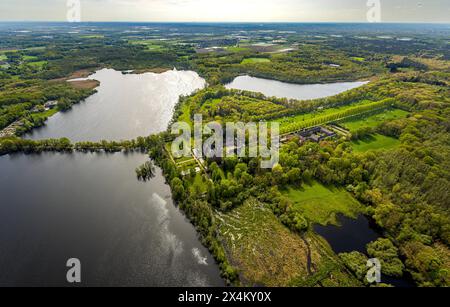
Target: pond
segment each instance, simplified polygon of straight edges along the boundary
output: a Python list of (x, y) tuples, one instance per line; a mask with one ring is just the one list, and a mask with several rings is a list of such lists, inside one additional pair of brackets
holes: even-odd
[(50, 118), (44, 127), (32, 131), (26, 138), (39, 139), (67, 137), (73, 141), (126, 140), (133, 139), (139, 136), (146, 136), (166, 130), (169, 122), (172, 118), (173, 110), (180, 95), (187, 95), (205, 86), (205, 80), (192, 71), (178, 71), (174, 70), (161, 73), (127, 74), (111, 69), (103, 69), (91, 75), (88, 79), (95, 79), (101, 82), (97, 93), (89, 97), (84, 101), (73, 106), (72, 110), (58, 113)]
[[(81, 286), (224, 286), (219, 269), (210, 254), (199, 241), (196, 230), (172, 202), (170, 187), (166, 184), (160, 169), (156, 168), (156, 176), (147, 182), (138, 182), (134, 169), (149, 159), (144, 154), (83, 154), (79, 153), (67, 154), (46, 153), (38, 155), (9, 155), (0, 157), (0, 193), (2, 200), (0, 207), (0, 286), (66, 286), (66, 263), (69, 258), (78, 258), (81, 262)], [(179, 94), (187, 94), (204, 86), (204, 81), (196, 73), (171, 71), (161, 74), (126, 75), (110, 69), (104, 69), (91, 76), (101, 82), (98, 92), (68, 112), (58, 114), (50, 119), (47, 126), (32, 133), (31, 138), (69, 137), (73, 140), (127, 139), (165, 130), (172, 115), (173, 109)]]
[[(357, 251), (367, 255), (366, 245), (371, 242), (376, 240), (382, 236), (377, 229), (375, 224), (362, 214), (355, 219), (341, 215), (338, 216), (339, 226), (333, 225), (324, 226), (317, 224), (313, 226), (314, 231), (326, 239), (336, 254)], [(391, 284), (397, 287), (414, 287), (415, 285), (410, 276), (405, 276), (402, 278), (396, 278), (382, 275), (382, 282)]]
[(226, 86), (226, 88), (231, 89), (245, 90), (250, 91), (263, 93), (265, 96), (272, 97), (272, 96), (276, 97), (303, 100), (323, 98), (336, 95), (343, 92), (359, 87), (368, 83), (363, 81), (359, 82), (343, 82), (323, 84), (305, 84), (307, 85), (294, 84), (283, 82), (246, 76), (239, 76)]

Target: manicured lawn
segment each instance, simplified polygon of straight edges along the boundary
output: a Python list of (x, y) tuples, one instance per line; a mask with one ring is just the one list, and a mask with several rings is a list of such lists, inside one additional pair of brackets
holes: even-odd
[(331, 224), (338, 225), (336, 215), (340, 213), (350, 217), (356, 217), (363, 209), (362, 205), (350, 194), (343, 189), (339, 189), (334, 187), (326, 187), (319, 183), (315, 182), (311, 185), (305, 185), (301, 188), (289, 188), (283, 192), (290, 200), (294, 202), (294, 208), (303, 214), (309, 221), (323, 225)]
[(397, 139), (378, 134), (366, 138), (362, 140), (352, 142), (352, 147), (354, 152), (364, 152), (372, 150), (386, 150), (394, 148), (400, 145), (400, 141)]
[(247, 58), (242, 61), (241, 64), (248, 64), (263, 63), (267, 63), (271, 62), (271, 60), (267, 58)]
[(409, 112), (398, 109), (390, 109), (381, 113), (375, 114), (367, 117), (357, 118), (341, 122), (341, 124), (351, 132), (353, 132), (359, 129), (368, 127), (370, 128), (374, 128), (386, 121), (390, 121), (393, 120), (407, 117)]

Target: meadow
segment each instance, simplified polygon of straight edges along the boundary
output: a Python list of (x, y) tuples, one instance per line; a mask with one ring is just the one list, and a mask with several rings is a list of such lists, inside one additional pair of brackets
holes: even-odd
[(355, 217), (364, 210), (363, 209), (362, 205), (347, 192), (343, 189), (332, 186), (327, 187), (317, 182), (314, 182), (310, 185), (305, 184), (300, 188), (294, 188), (290, 187), (281, 192), (290, 199), (294, 204), (294, 210), (298, 210), (306, 218), (311, 222), (326, 225), (330, 224), (334, 225), (338, 225), (337, 214), (343, 214), (349, 217)]
[(352, 133), (362, 128), (375, 128), (384, 122), (403, 118), (407, 117), (410, 113), (406, 111), (399, 109), (392, 109), (386, 110), (384, 112), (358, 118), (358, 117), (346, 120), (339, 123)]
[(354, 141), (352, 143), (352, 148), (354, 152), (365, 152), (373, 150), (387, 150), (395, 148), (400, 145), (400, 141), (397, 139), (379, 134), (375, 134), (366, 137), (360, 140)]

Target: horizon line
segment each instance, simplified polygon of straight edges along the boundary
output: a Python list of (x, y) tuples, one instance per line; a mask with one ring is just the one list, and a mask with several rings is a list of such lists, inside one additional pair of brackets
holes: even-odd
[(437, 24), (450, 25), (450, 21), (385, 21), (379, 22), (357, 21), (90, 21), (70, 22), (66, 20), (0, 20), (0, 23), (65, 23), (70, 24), (93, 23), (165, 23), (170, 24), (181, 23), (204, 24), (365, 24), (369, 25), (384, 24)]

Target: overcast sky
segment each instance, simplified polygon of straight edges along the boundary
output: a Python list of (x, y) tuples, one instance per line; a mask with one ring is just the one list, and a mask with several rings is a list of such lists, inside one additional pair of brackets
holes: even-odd
[[(365, 22), (368, 9), (366, 0), (79, 0), (81, 4), (81, 21), (194, 21), (198, 22), (211, 21), (249, 21), (326, 22)], [(381, 6), (381, 20), (385, 22), (450, 22), (450, 0), (380, 0)], [(33, 21), (37, 20), (46, 21), (65, 21), (67, 14), (67, 4), (70, 0), (0, 0), (0, 21), (22, 20)]]

